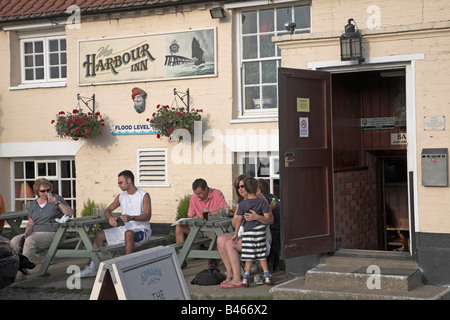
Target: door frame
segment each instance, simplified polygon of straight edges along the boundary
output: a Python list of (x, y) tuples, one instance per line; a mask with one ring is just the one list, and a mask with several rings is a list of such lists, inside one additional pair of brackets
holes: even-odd
[[(400, 69), (405, 69), (405, 85), (406, 95), (407, 137), (408, 141), (407, 148), (408, 188), (408, 200), (409, 226), (411, 243), (410, 248), (410, 253), (414, 256), (415, 246), (413, 242), (415, 238), (415, 233), (420, 231), (418, 212), (418, 180), (417, 175), (418, 171), (417, 167), (418, 161), (417, 157), (416, 104), (415, 97), (416, 92), (415, 77), (416, 69), (415, 62), (424, 59), (424, 54), (412, 54), (410, 55), (392, 56), (372, 58), (366, 58), (364, 64), (358, 64), (354, 62), (329, 61), (313, 62), (308, 63), (308, 69), (322, 71), (326, 71), (331, 73), (331, 75), (339, 73), (346, 73)], [(411, 183), (411, 176), (412, 178), (412, 186)]]

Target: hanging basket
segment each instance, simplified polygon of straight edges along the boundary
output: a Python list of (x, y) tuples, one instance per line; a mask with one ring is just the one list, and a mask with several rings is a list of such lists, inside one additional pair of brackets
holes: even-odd
[(98, 135), (103, 136), (102, 130), (105, 125), (100, 112), (90, 113), (92, 112), (83, 113), (81, 109), (73, 109), (72, 112), (68, 112), (60, 111), (56, 116), (56, 120), (52, 120), (51, 123), (55, 125), (56, 132), (60, 138), (70, 138), (76, 141), (81, 138), (92, 138)]
[(194, 123), (197, 121), (201, 121), (202, 117), (201, 114), (204, 110), (194, 110), (188, 111), (181, 107), (172, 107), (159, 105), (156, 107), (157, 111), (152, 114), (152, 118), (148, 118), (147, 120), (154, 131), (157, 132), (157, 138), (161, 138), (163, 136), (171, 138), (171, 137), (175, 130), (180, 129), (184, 129), (188, 131), (192, 134), (194, 130)]

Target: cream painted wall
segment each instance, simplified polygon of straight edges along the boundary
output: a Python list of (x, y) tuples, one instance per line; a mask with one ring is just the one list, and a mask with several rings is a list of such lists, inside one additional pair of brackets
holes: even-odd
[[(120, 191), (117, 185), (117, 175), (120, 170), (129, 169), (136, 173), (136, 148), (168, 148), (169, 161), (168, 172), (169, 187), (142, 187), (151, 194), (152, 204), (152, 222), (169, 222), (175, 219), (177, 200), (184, 195), (192, 193), (191, 187), (193, 180), (199, 177), (206, 179), (210, 186), (222, 190), (227, 199), (231, 198), (231, 167), (227, 165), (178, 165), (171, 163), (172, 149), (178, 144), (169, 142), (167, 138), (157, 139), (155, 135), (145, 136), (113, 136), (108, 134), (92, 143), (86, 143), (76, 158), (78, 187), (77, 188), (77, 198), (85, 199), (98, 194), (95, 200), (106, 207)], [(229, 124), (232, 109), (231, 86), (232, 69), (225, 67), (231, 63), (231, 49), (221, 44), (230, 42), (230, 31), (225, 23), (218, 34), (218, 77), (201, 79), (164, 81), (96, 86), (92, 88), (82, 86), (79, 90), (86, 92), (88, 96), (95, 93), (98, 104), (98, 110), (107, 117), (109, 123), (144, 123), (156, 109), (157, 104), (172, 105), (174, 99), (173, 88), (183, 91), (189, 88), (191, 96), (191, 108), (204, 109), (205, 126), (216, 128), (223, 131)], [(79, 40), (136, 35), (204, 28), (218, 27), (218, 21), (211, 19), (208, 10), (196, 10), (191, 12), (116, 19), (84, 23), (81, 30), (75, 30), (68, 32), (71, 42), (68, 50), (71, 54), (70, 59), (76, 59), (76, 47)], [(135, 85), (147, 92), (146, 111), (140, 115), (134, 111), (131, 90)], [(71, 63), (69, 72), (77, 74), (77, 64)], [(69, 87), (77, 87), (76, 78), (70, 77)]]
[[(157, 103), (172, 105), (174, 99), (173, 88), (184, 91), (189, 87), (191, 98), (191, 108), (204, 110), (203, 132), (209, 129), (216, 129), (213, 141), (220, 135), (227, 134), (227, 130), (259, 128), (266, 129), (277, 128), (277, 123), (259, 123), (229, 124), (236, 104), (233, 95), (235, 73), (233, 69), (233, 31), (230, 17), (224, 20), (211, 19), (208, 7), (187, 6), (175, 13), (165, 8), (161, 15), (150, 9), (147, 14), (122, 14), (110, 19), (103, 17), (81, 19), (81, 29), (66, 29), (68, 61), (68, 77), (66, 86), (59, 88), (39, 88), (18, 90), (9, 78), (9, 62), (16, 60), (20, 53), (9, 45), (9, 34), (16, 34), (0, 31), (0, 58), (4, 66), (0, 80), (0, 143), (21, 142), (60, 141), (51, 122), (59, 111), (71, 111), (77, 104), (77, 93), (86, 98), (96, 94), (96, 111), (100, 111), (107, 123), (102, 136), (87, 141), (76, 154), (77, 194), (77, 211), (81, 212), (83, 204), (89, 197), (104, 208), (109, 205), (120, 191), (117, 185), (117, 173), (128, 168), (137, 175), (137, 148), (168, 148), (169, 159), (168, 172), (169, 187), (142, 187), (151, 194), (153, 215), (151, 222), (170, 222), (175, 219), (177, 200), (184, 195), (192, 193), (191, 186), (195, 178), (203, 177), (211, 187), (221, 189), (228, 201), (233, 197), (233, 169), (230, 163), (205, 164), (210, 157), (226, 160), (221, 153), (226, 151), (225, 147), (205, 141), (203, 145), (203, 162), (199, 164), (175, 164), (170, 162), (172, 151), (178, 144), (165, 138), (158, 140), (155, 135), (115, 136), (110, 133), (109, 126), (119, 122), (144, 123), (155, 112)], [(216, 27), (217, 33), (217, 46), (218, 76), (209, 78), (88, 86), (78, 86), (78, 60), (77, 47), (80, 40), (183, 31)], [(141, 114), (135, 112), (131, 95), (132, 87), (139, 87), (147, 92), (146, 111)], [(13, 73), (17, 76), (18, 69), (13, 65)]]

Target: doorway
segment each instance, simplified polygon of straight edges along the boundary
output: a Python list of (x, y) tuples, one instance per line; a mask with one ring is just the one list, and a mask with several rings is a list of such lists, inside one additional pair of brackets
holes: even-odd
[(405, 71), (401, 69), (331, 74), (332, 101), (334, 190), (335, 236), (336, 248), (348, 249), (408, 251), (409, 226), (407, 182), (406, 129), (406, 104)]

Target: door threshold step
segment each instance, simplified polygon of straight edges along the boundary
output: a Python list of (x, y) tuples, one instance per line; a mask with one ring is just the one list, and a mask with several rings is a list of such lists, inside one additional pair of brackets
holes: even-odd
[(381, 268), (375, 265), (367, 267), (354, 266), (348, 265), (322, 265), (307, 271), (305, 279), (305, 284), (309, 286), (320, 286), (324, 287), (329, 286), (336, 288), (348, 290), (363, 288), (372, 288), (383, 289), (383, 291), (390, 291), (407, 292), (422, 286), (421, 275), (419, 269), (393, 268)]
[(425, 285), (407, 292), (387, 291), (380, 289), (357, 288), (349, 289), (341, 289), (328, 286), (313, 286), (305, 284), (305, 278), (294, 278), (271, 289), (270, 292), (275, 300), (364, 300), (450, 300), (450, 287), (442, 287)]

